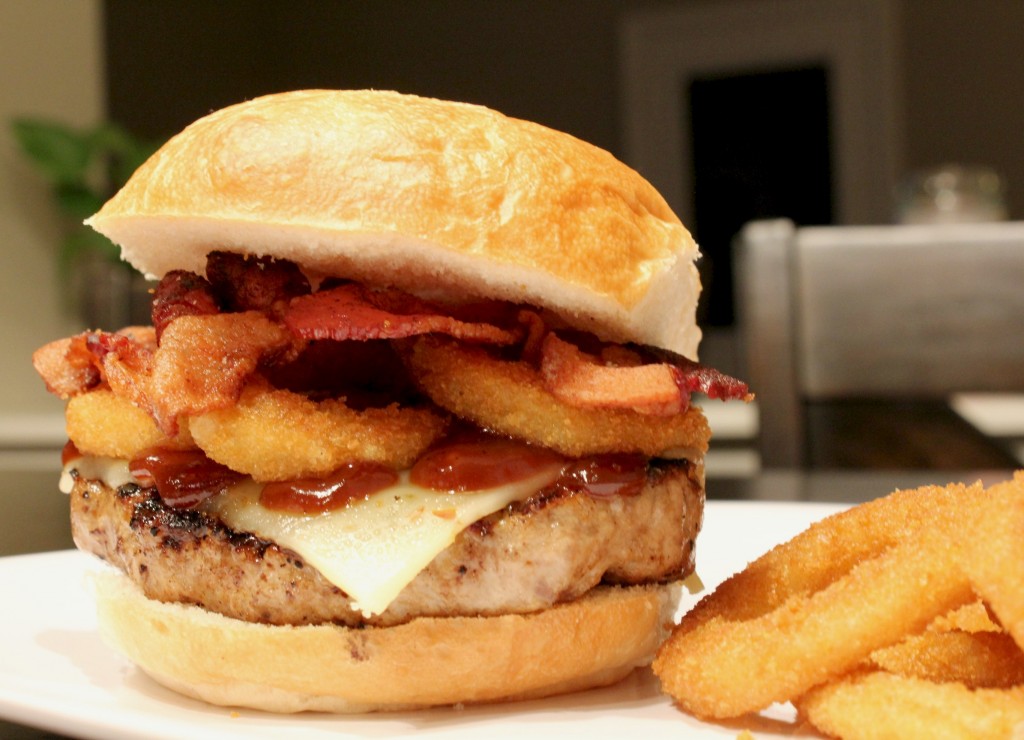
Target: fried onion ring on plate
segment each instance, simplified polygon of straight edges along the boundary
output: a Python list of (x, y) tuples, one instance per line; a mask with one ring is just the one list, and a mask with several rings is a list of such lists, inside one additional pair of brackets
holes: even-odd
[(959, 630), (971, 633), (992, 632), (1002, 632), (1002, 628), (994, 619), (987, 605), (983, 601), (979, 600), (953, 611), (936, 619), (929, 627), (929, 631), (938, 631), (938, 632)]
[(900, 643), (875, 651), (870, 658), (868, 668), (878, 668), (894, 674), (942, 682), (960, 682), (972, 688), (1005, 688), (1024, 683), (1024, 652), (991, 616), (983, 601), (976, 601), (933, 621), (924, 633), (909, 636)]
[(350, 462), (373, 462), (396, 468), (408, 467), (445, 429), (447, 421), (431, 410), (393, 405), (383, 408), (351, 409), (340, 398), (317, 402), (292, 391), (275, 389), (255, 377), (243, 390), (237, 405), (192, 417), (188, 423), (195, 443), (212, 459), (238, 472), (248, 474), (258, 481), (279, 481), (327, 474)]
[(546, 389), (541, 374), (527, 362), (499, 359), (480, 347), (464, 345), (438, 337), (423, 337), (413, 341), (406, 358), (415, 381), (436, 404), (483, 427), (550, 448), (569, 456), (622, 452), (633, 452), (653, 456), (672, 450), (695, 450), (702, 454), (707, 451), (710, 430), (702, 413), (696, 406), (676, 416), (654, 417), (626, 409), (578, 408), (558, 399)]
[(653, 666), (664, 688), (684, 709), (701, 718), (737, 717), (798, 696), (818, 684), (850, 671), (876, 650), (923, 630), (932, 620), (977, 598), (959, 564), (963, 556), (963, 538), (957, 535), (987, 499), (981, 485), (971, 486), (928, 487), (894, 494), (822, 520), (792, 540), (767, 553), (704, 599), (687, 615), (659, 651)]
[(1014, 638), (1018, 645), (1024, 646), (1024, 561), (1021, 557), (1021, 547), (1024, 542), (1024, 471), (1017, 471), (1012, 480), (991, 488), (992, 499), (987, 505), (987, 515), (982, 518), (976, 529), (970, 532), (969, 555), (965, 565), (978, 594), (989, 606), (1002, 625)]
[(883, 738), (960, 738), (972, 740), (979, 738), (1011, 738), (1020, 723), (1024, 722), (1024, 688), (973, 690), (959, 683), (940, 683), (878, 671), (857, 673), (814, 689), (795, 702), (802, 716), (826, 734), (848, 740)]
[(1007, 688), (1024, 684), (1024, 654), (1010, 635), (1003, 632), (932, 631), (908, 637), (900, 643), (873, 652), (869, 660), (872, 665), (893, 674), (939, 682), (960, 682), (970, 688)]

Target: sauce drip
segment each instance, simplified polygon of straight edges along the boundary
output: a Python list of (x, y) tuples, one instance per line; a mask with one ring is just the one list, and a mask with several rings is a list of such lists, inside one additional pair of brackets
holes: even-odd
[(564, 471), (562, 476), (556, 484), (569, 490), (584, 492), (596, 498), (610, 498), (616, 496), (635, 496), (640, 494), (647, 481), (647, 461), (643, 456), (631, 454), (605, 454), (580, 459), (575, 461)]
[(129, 461), (129, 473), (143, 487), (155, 487), (165, 503), (173, 508), (182, 509), (193, 507), (207, 498), (223, 492), (242, 479), (242, 475), (212, 460), (199, 450), (152, 449)]
[(72, 461), (82, 457), (81, 453), (72, 441), (69, 440), (63, 447), (61, 455), (61, 461), (62, 467), (67, 465)]
[(472, 439), (449, 442), (426, 453), (414, 465), (410, 474), (410, 480), (413, 484), (429, 489), (454, 493), (480, 490), (520, 481), (538, 474), (546, 468), (566, 463), (563, 457), (552, 451), (503, 438), (480, 437)]
[(590, 456), (573, 460), (564, 457), (553, 451), (513, 440), (479, 433), (456, 437), (428, 452), (413, 466), (410, 477), (411, 483), (425, 488), (456, 493), (486, 489), (523, 480), (554, 466), (561, 466), (558, 478), (549, 487), (587, 494), (596, 498), (609, 498), (617, 495), (634, 496), (641, 492), (647, 481), (647, 459), (639, 454), (607, 454)]
[(395, 484), (399, 477), (394, 470), (381, 465), (370, 463), (350, 463), (325, 477), (268, 483), (260, 493), (260, 504), (268, 509), (295, 514), (316, 514), (341, 508), (357, 500), (364, 500), (373, 494)]

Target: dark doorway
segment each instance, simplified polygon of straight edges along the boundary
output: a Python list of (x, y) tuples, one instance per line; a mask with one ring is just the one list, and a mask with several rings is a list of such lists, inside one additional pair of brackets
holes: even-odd
[(699, 315), (702, 324), (727, 327), (734, 322), (731, 239), (748, 220), (786, 216), (801, 225), (832, 223), (832, 195), (828, 79), (826, 67), (812, 67), (752, 73), (705, 76), (689, 80), (683, 91), (685, 108), (689, 109), (693, 149), (694, 235), (704, 255), (700, 265), (704, 289)]

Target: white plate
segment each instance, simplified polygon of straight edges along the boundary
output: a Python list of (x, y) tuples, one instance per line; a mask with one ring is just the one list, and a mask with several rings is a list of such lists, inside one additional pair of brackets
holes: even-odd
[[(83, 738), (158, 738), (199, 740), (206, 738), (391, 738), (409, 735), (519, 740), (524, 736), (570, 738), (735, 738), (743, 728), (755, 732), (758, 738), (789, 736), (794, 732), (792, 711), (784, 705), (762, 716), (724, 725), (706, 725), (678, 711), (662, 693), (649, 670), (639, 671), (616, 686), (550, 699), (513, 704), (346, 717), (318, 714), (284, 716), (210, 706), (178, 696), (156, 684), (100, 643), (85, 576), (98, 562), (92, 557), (72, 551), (0, 559), (0, 590), (5, 596), (0, 619), (0, 715), (9, 720)], [(773, 545), (785, 540), (838, 507), (822, 504), (708, 502), (704, 530), (698, 542), (698, 572), (710, 588)]]

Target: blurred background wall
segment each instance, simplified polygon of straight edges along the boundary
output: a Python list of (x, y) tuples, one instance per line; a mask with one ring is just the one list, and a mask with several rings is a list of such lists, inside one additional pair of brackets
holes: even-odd
[(62, 404), (47, 394), (28, 361), (33, 350), (43, 342), (66, 334), (76, 326), (75, 320), (63, 311), (57, 278), (56, 249), (62, 230), (47, 187), (15, 149), (9, 126), (11, 117), (28, 115), (59, 119), (80, 127), (92, 124), (105, 115), (102, 34), (102, 7), (99, 0), (15, 0), (0, 3), (0, 251), (0, 401), (0, 430), (10, 429), (16, 434), (20, 426), (34, 423), (27, 415), (59, 411)]
[[(210, 110), (263, 93), (299, 87), (374, 87), (478, 102), (573, 133), (625, 158), (621, 39), (623, 24), (637, 14), (695, 7), (710, 11), (773, 7), (773, 0), (382, 0), (373, 2), (302, 0), (288, 2), (179, 0), (11, 0), (0, 4), (1, 112), (6, 119), (15, 114), (44, 114), (83, 124), (108, 116), (143, 136), (165, 137)], [(1006, 0), (842, 0), (846, 3), (885, 7), (892, 40), (898, 134), (893, 166), (901, 173), (953, 161), (991, 165), (1007, 178), (1010, 218), (1024, 218), (1024, 97), (1020, 93), (1024, 62), (1017, 45), (1024, 22), (1024, 1)], [(20, 413), (55, 409), (28, 367), (28, 354), (40, 342), (63, 334), (74, 319), (61, 313), (51, 257), (56, 232), (43, 186), (13, 153), (6, 126), (0, 133), (0, 219), (4, 268), (0, 273), (0, 334), (4, 339), (0, 411)]]

